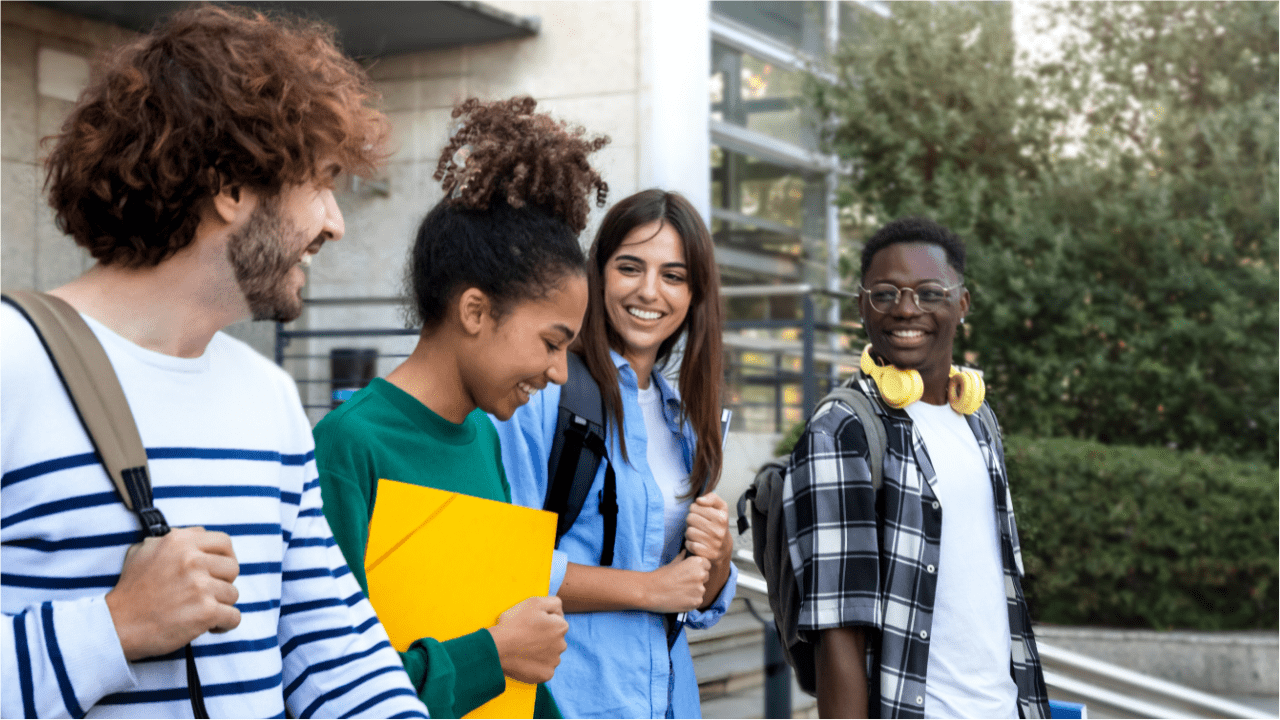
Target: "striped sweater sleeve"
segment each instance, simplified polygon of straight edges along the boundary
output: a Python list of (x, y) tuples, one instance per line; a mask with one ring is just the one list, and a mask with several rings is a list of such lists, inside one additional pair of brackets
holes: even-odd
[(427, 717), (426, 710), (418, 699), (396, 651), (391, 646), (382, 627), (343, 559), (321, 510), (321, 499), (314, 461), (308, 462), (309, 481), (305, 484), (284, 555), (279, 631), (287, 708), (293, 717)]
[(104, 595), (63, 601), (49, 601), (25, 608), (18, 614), (5, 613), (3, 620), (3, 687), (1, 711), (4, 717), (79, 717), (106, 695), (133, 687), (135, 678), (117, 639)]

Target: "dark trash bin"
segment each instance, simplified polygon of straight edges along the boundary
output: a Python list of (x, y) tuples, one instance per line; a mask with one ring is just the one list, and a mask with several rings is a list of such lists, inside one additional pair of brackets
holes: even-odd
[(363, 388), (375, 377), (378, 353), (376, 348), (335, 348), (330, 350), (331, 407), (336, 408), (358, 390)]

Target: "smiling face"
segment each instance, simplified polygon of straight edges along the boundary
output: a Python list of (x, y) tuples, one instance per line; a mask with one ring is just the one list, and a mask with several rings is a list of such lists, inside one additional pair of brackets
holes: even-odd
[(621, 354), (635, 366), (652, 368), (661, 344), (680, 329), (689, 310), (692, 295), (682, 239), (670, 224), (656, 221), (637, 227), (629, 232), (604, 267), (604, 298), (609, 324), (622, 340), (624, 347)]
[(509, 419), (516, 410), (550, 382), (562, 384), (567, 380), (566, 353), (568, 346), (580, 329), (588, 298), (587, 281), (581, 274), (570, 274), (543, 297), (518, 302), (495, 321), (490, 313), (486, 313), (473, 350), (459, 370), (463, 384), (476, 406), (502, 420)]
[(343, 218), (333, 194), (331, 179), (337, 175), (337, 167), (332, 167), (323, 175), (326, 179), (284, 187), (277, 196), (261, 198), (243, 227), (232, 233), (227, 246), (227, 255), (254, 320), (290, 321), (298, 317), (302, 310), (301, 290), (306, 281), (304, 269), (326, 240), (339, 240), (344, 232)]
[[(916, 369), (922, 373), (928, 393), (930, 381), (941, 377), (944, 391), (946, 378), (951, 366), (953, 342), (957, 326), (968, 310), (970, 298), (967, 289), (958, 288), (951, 291), (951, 298), (931, 314), (917, 307), (915, 293), (902, 293), (898, 303), (889, 313), (874, 310), (865, 292), (859, 298), (861, 313), (872, 345), (889, 363), (901, 369)], [(935, 283), (948, 287), (960, 283), (963, 279), (947, 262), (945, 250), (941, 246), (925, 243), (899, 243), (886, 246), (875, 254), (861, 283), (865, 287), (887, 282), (900, 288), (917, 288), (920, 284)]]

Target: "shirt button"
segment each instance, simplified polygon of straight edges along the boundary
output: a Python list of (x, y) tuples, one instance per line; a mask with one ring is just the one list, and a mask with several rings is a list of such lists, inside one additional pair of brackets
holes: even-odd
[(937, 500), (932, 503), (932, 508), (936, 510), (940, 508), (940, 504)]
[(916, 704), (918, 705), (922, 705), (923, 703), (923, 697), (921, 696), (917, 696), (916, 700)]
[(928, 639), (928, 631), (924, 630), (923, 630), (919, 632), (921, 639)]
[(936, 569), (934, 565), (931, 564), (926, 566), (928, 567), (926, 568), (927, 572), (931, 574), (935, 572)]

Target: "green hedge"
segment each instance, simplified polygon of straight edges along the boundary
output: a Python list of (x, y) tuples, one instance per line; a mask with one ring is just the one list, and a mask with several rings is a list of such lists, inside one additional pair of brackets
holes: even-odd
[[(1241, 462), (1219, 456), (1167, 449), (1111, 446), (1083, 439), (1006, 437), (1006, 458), (1028, 576), (1024, 585), (1034, 619), (1050, 623), (1209, 630), (1277, 628), (1280, 475), (1267, 464)], [(800, 433), (793, 426), (778, 445), (779, 454), (788, 452)]]
[(1025, 586), (1034, 618), (1051, 623), (1215, 630), (1277, 627), (1278, 520), (1278, 473), (1266, 464), (1241, 462), (1219, 456), (1154, 448), (1124, 447), (1064, 438), (1039, 439), (1009, 436), (1006, 457), (1028, 576)]

